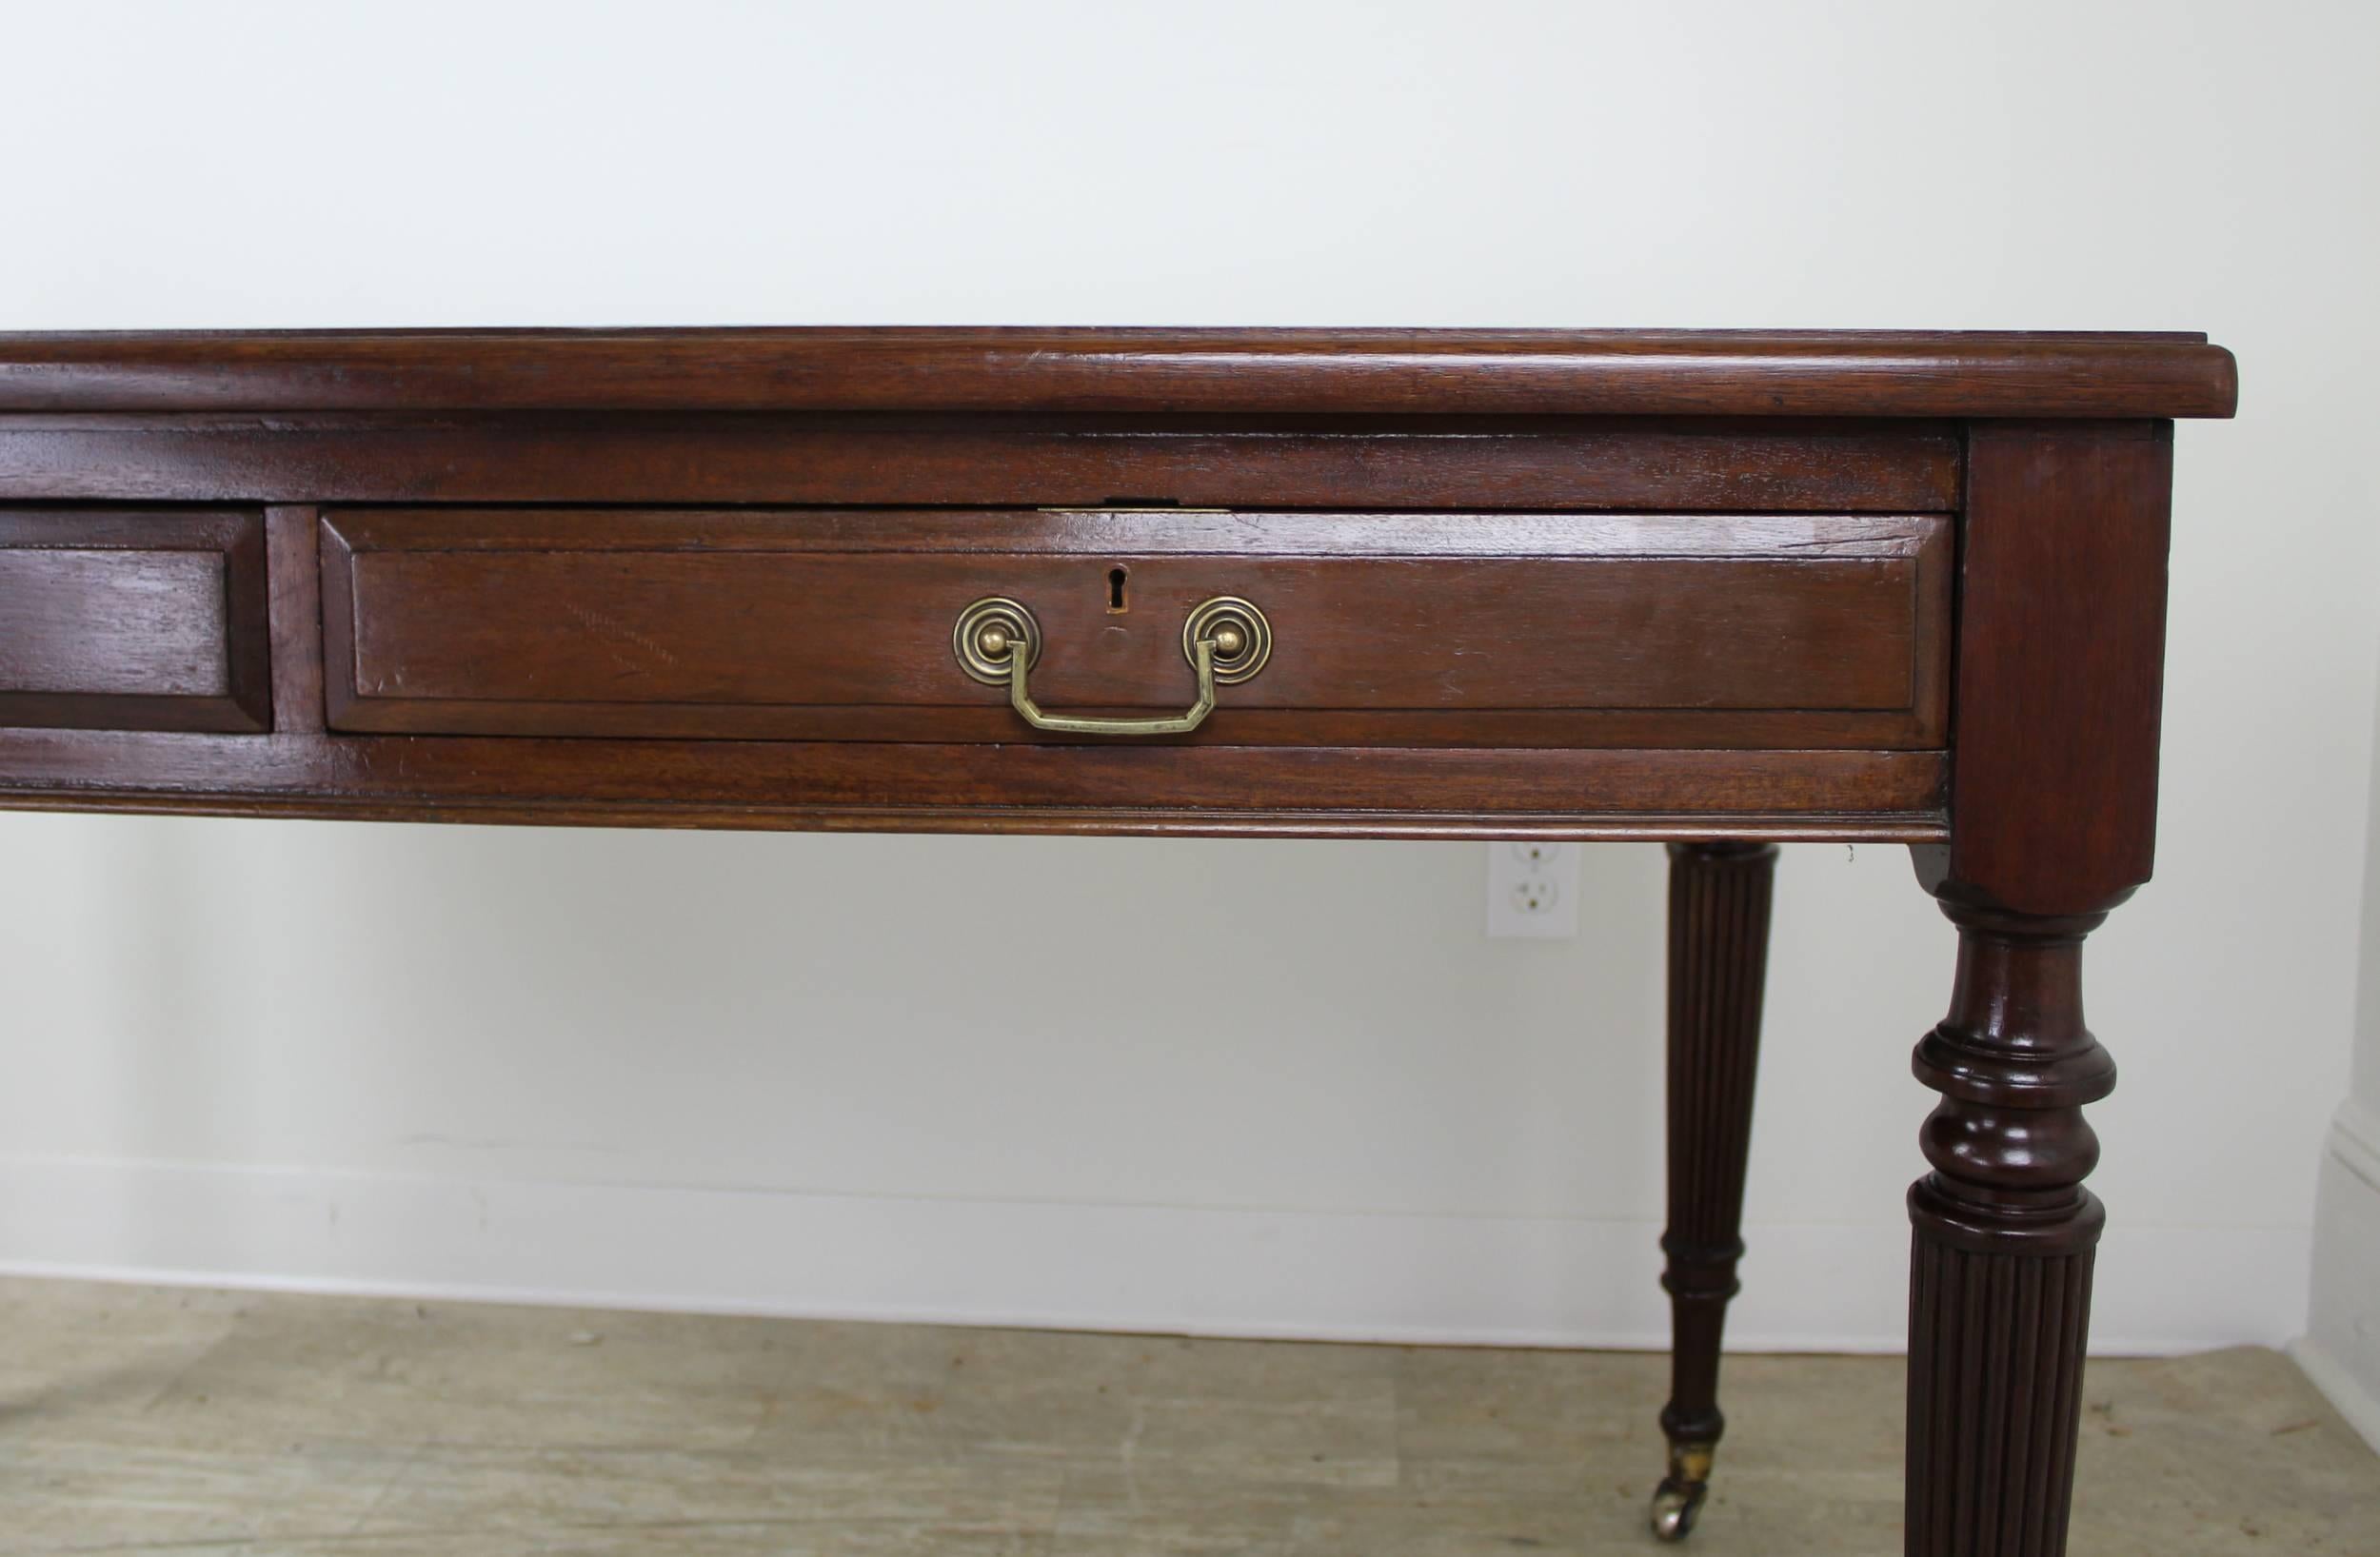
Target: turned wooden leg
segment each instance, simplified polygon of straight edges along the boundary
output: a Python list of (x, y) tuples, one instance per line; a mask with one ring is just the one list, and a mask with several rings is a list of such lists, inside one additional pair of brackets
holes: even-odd
[(1669, 1469), (1652, 1503), (1653, 1529), (1665, 1540), (1681, 1539), (1691, 1528), (1706, 1494), (1715, 1449), (1725, 1428), (1716, 1391), (1726, 1306), (1738, 1288), (1735, 1271), (1743, 1248), (1739, 1235), (1751, 1124), (1775, 845), (1718, 842), (1672, 844), (1668, 990), (1668, 1223), (1662, 1245), (1673, 1314), (1672, 1393), (1659, 1420), (1669, 1443)]
[(1922, 1133), (1932, 1173), (1913, 1189), (1906, 1550), (1912, 1557), (2059, 1557), (2066, 1546), (2092, 1261), (2103, 1212), (2082, 1186), (2098, 1152), (2082, 1109), (2111, 1092), (2114, 1067), (2083, 1023), (2079, 968), (2084, 936), (2152, 875), (2172, 439), (2170, 423), (1968, 424), (1954, 679), (1956, 693), (1946, 839), (1912, 846), (1914, 869), (1960, 931), (1958, 970), (1950, 1014), (1916, 1048), (1915, 1074), (1942, 1097)]
[(1906, 1551), (1913, 1557), (2059, 1557), (2066, 1547), (2093, 1259), (2104, 1212), (2082, 1184), (2099, 1152), (2082, 1109), (2112, 1090), (2114, 1065), (2083, 1023), (2080, 971), (2083, 937), (2104, 915), (2051, 919), (1946, 904), (1961, 936), (1951, 1014), (1916, 1046), (1915, 1074), (1943, 1098), (1923, 1128), (1923, 1150), (1934, 1170), (1908, 1195), (1914, 1229), (1909, 1362)]

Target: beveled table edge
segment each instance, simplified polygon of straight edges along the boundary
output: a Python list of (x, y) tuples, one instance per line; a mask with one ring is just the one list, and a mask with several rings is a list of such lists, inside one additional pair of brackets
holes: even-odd
[(1927, 418), (2178, 418), (2231, 416), (2238, 389), (2232, 354), (2190, 333), (1805, 331), (794, 327), (690, 329), (73, 332), (0, 333), (0, 412), (144, 411), (966, 411), (1308, 415), (1641, 415)]

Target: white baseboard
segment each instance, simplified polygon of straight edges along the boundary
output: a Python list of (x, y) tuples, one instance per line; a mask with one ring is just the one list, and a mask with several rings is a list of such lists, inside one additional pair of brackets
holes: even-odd
[[(1647, 1222), (1492, 1218), (896, 1197), (619, 1184), (512, 1182), (95, 1159), (0, 1159), (0, 1272), (593, 1307), (1111, 1330), (1411, 1343), (1656, 1349), (1669, 1341), (1655, 1226)], [(2095, 1351), (2163, 1352), (2246, 1342), (2280, 1345), (2303, 1323), (2293, 1301), (2277, 1305), (2252, 1272), (2306, 1268), (2304, 1229), (2125, 1228), (2118, 1222), (2100, 1266)], [(1906, 1228), (1888, 1224), (1755, 1226), (1729, 1341), (1746, 1350), (1896, 1351), (1904, 1346)]]
[(2288, 1350), (2292, 1359), (2356, 1431), (2376, 1450), (2380, 1452), (2380, 1392), (2333, 1356), (2329, 1349), (2310, 1335), (2292, 1342)]
[(2302, 1369), (2365, 1438), (2380, 1449), (2380, 1117), (2352, 1099), (2340, 1108), (2330, 1133), (2317, 1199), (2309, 1332), (2291, 1348)]

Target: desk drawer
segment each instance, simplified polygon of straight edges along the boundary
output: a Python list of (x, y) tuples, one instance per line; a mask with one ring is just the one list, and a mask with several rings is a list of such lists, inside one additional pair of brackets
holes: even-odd
[(1197, 684), (1183, 622), (1203, 601), (1233, 596), (1257, 607), (1272, 638), (1259, 671), (1217, 689), (1217, 710), (1189, 739), (1228, 744), (1924, 748), (1942, 745), (1950, 525), (1941, 516), (1413, 515), (1150, 511), (717, 512), (348, 509), (325, 516), (324, 601), (330, 723), (335, 730), (500, 735), (988, 742), (1119, 738), (1030, 730), (1000, 685), (970, 677), (954, 649), (954, 625), (972, 601), (998, 596), (1023, 609), (1041, 637), (1030, 697), (1054, 715), (1144, 719), (1183, 712)]
[(264, 731), (269, 720), (269, 656), (261, 513), (219, 510), (0, 509), (0, 726), (239, 733)]

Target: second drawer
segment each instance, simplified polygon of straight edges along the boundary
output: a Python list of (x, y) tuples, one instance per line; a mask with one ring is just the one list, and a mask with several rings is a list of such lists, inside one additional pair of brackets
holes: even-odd
[(1182, 711), (1196, 690), (1182, 623), (1204, 600), (1234, 596), (1259, 608), (1273, 639), (1260, 671), (1217, 689), (1216, 712), (1189, 739), (1240, 744), (1927, 748), (1943, 744), (1952, 527), (1945, 517), (1224, 513), (1182, 511), (728, 511), (352, 509), (327, 514), (322, 541), (329, 720), (334, 730), (493, 735), (945, 741), (1119, 739), (1034, 731), (1009, 705), (1009, 687), (970, 678), (954, 650), (954, 625), (970, 603), (993, 596), (1023, 607), (1041, 636), (1031, 697), (1052, 714), (1138, 718)]

